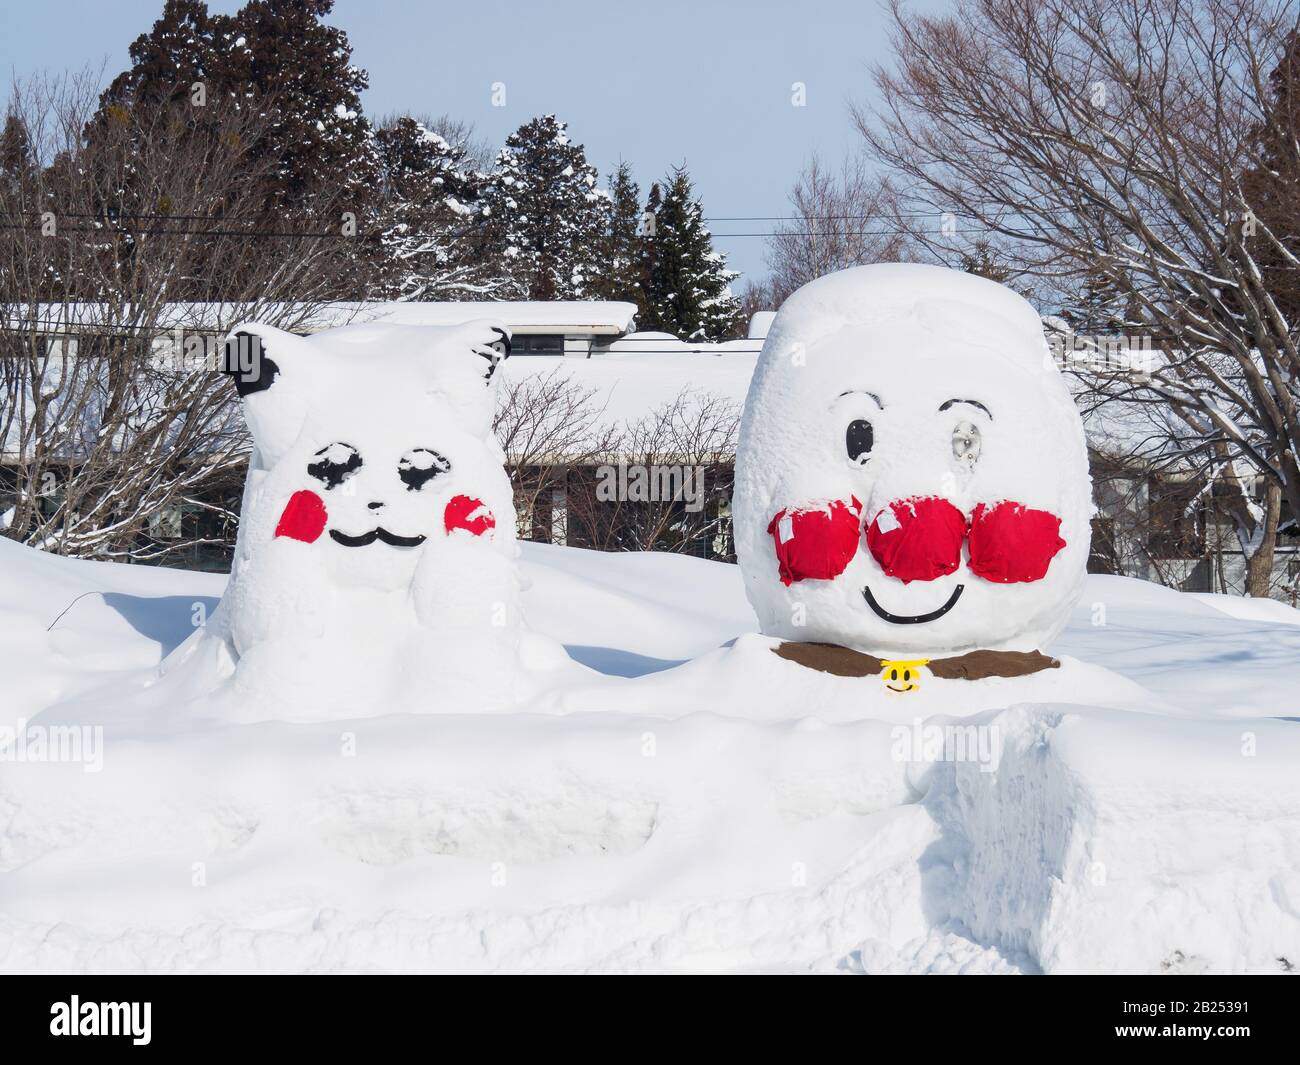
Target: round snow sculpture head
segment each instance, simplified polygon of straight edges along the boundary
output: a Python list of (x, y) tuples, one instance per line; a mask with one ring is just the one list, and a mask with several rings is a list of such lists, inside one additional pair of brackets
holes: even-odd
[[(222, 619), (247, 695), (273, 691), (300, 704), (331, 705), (325, 716), (350, 713), (388, 693), (401, 709), (411, 709), (456, 690), (455, 677), (486, 689), (509, 672), (507, 659), (518, 636), (513, 495), (491, 427), (494, 406), (492, 374), (510, 347), (506, 330), (487, 321), (448, 328), (369, 325), (330, 330), (304, 338), (259, 324), (239, 328), (227, 340), (224, 369), (233, 377), (254, 442), (229, 590), (222, 603)], [(430, 683), (399, 685), (422, 671)], [(290, 717), (317, 716), (311, 709)]]
[(1081, 588), (1090, 544), (1090, 483), (1082, 423), (1045, 343), (1039, 316), (1023, 298), (996, 282), (934, 266), (883, 264), (850, 269), (815, 280), (794, 293), (781, 307), (758, 358), (742, 421), (736, 473), (735, 514), (737, 550), (747, 593), (764, 633), (795, 641), (832, 643), (890, 656), (932, 654), (946, 650), (1038, 648), (1058, 635)]

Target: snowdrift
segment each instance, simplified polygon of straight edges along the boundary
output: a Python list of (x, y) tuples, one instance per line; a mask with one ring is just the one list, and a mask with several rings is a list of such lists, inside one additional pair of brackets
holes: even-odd
[(926, 804), (944, 830), (953, 865), (943, 873), (952, 890), (950, 919), (959, 921), (974, 939), (1027, 955), (1044, 971), (1081, 973), (1291, 971), (1300, 942), (1300, 777), (1300, 730), (1290, 721), (1176, 721), (1149, 715), (1063, 707), (1021, 706), (991, 717), (1003, 743), (997, 773), (985, 774), (969, 763), (937, 764)]
[[(0, 764), (0, 969), (7, 971), (836, 971), (859, 972), (1288, 971), (1300, 957), (1299, 614), (1253, 612), (1119, 578), (1092, 578), (1060, 643), (1061, 670), (1002, 684), (984, 704), (952, 698), (936, 687), (889, 699), (779, 660), (756, 629), (735, 567), (661, 555), (613, 555), (522, 544), (523, 607), (533, 628), (566, 648), (565, 681), (497, 714), (403, 712), (342, 721), (223, 723), (175, 713), (158, 668), (222, 594), (219, 576), (60, 560), (0, 540), (0, 726), (11, 729)], [(103, 730), (97, 760), (18, 759), (20, 739), (65, 726)]]

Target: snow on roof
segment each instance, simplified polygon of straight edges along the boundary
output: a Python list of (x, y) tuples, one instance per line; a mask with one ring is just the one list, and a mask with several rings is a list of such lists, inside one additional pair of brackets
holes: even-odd
[[(699, 355), (718, 356), (736, 354), (746, 354), (756, 357), (762, 346), (761, 341), (745, 340), (733, 340), (717, 342), (696, 342), (684, 341), (669, 333), (648, 331), (633, 333), (618, 339), (600, 349), (601, 354), (624, 355)], [(680, 374), (680, 365), (676, 370)]]
[(248, 320), (302, 322), (302, 328), (311, 331), (362, 322), (386, 322), (410, 325), (448, 325), (486, 318), (496, 320), (521, 333), (562, 333), (620, 336), (633, 328), (637, 307), (631, 302), (605, 301), (395, 302), (337, 302), (320, 305), (271, 303), (180, 302), (164, 304), (155, 319), (152, 309), (136, 311), (132, 306), (65, 302), (38, 305), (32, 315), (27, 308), (10, 308), (3, 317), (12, 328), (25, 328), (34, 323), (48, 332), (77, 331), (107, 327), (119, 332), (137, 326), (137, 315), (164, 330), (179, 328), (221, 332)]
[[(617, 337), (590, 358), (524, 354), (507, 360), (502, 369), (503, 389), (526, 378), (557, 372), (567, 375), (579, 387), (593, 391), (592, 402), (602, 410), (601, 422), (612, 425), (633, 423), (674, 402), (684, 391), (720, 398), (743, 406), (762, 339), (752, 335), (760, 321), (770, 325), (771, 312), (758, 312), (751, 321), (750, 338), (714, 343), (686, 342), (664, 332), (625, 332), (633, 326), (637, 307), (627, 302), (575, 301), (518, 301), (490, 303), (330, 303), (305, 328), (311, 331), (349, 323), (382, 322), (411, 325), (448, 325), (480, 318), (495, 318), (518, 332), (565, 332)], [(1155, 461), (1166, 457), (1159, 443), (1165, 411), (1148, 404), (1114, 401), (1083, 412), (1089, 446), (1105, 455)], [(86, 303), (41, 304), (34, 318), (54, 332), (99, 328), (105, 320), (119, 327), (129, 321), (129, 309)], [(249, 307), (215, 303), (167, 303), (162, 323), (165, 327), (220, 332), (248, 319)], [(267, 304), (252, 310), (255, 318), (286, 307)], [(27, 313), (10, 314), (10, 321), (29, 320)], [(1076, 393), (1082, 389), (1076, 378), (1070, 382)], [(12, 443), (0, 450), (12, 456)]]
[(573, 359), (560, 356), (529, 356), (507, 359), (499, 371), (503, 391), (528, 378), (556, 373), (567, 375), (577, 387), (593, 391), (592, 401), (602, 412), (600, 421), (607, 425), (630, 425), (672, 403), (685, 391), (720, 398), (743, 406), (755, 362), (755, 354), (725, 350), (715, 355), (693, 357), (687, 367), (679, 354), (636, 354), (620, 352), (616, 358)]
[(560, 332), (607, 336), (625, 334), (632, 328), (637, 310), (634, 303), (611, 301), (501, 301), (491, 302), (397, 302), (354, 305), (357, 321), (418, 325), (437, 325), (458, 324), (478, 318), (498, 320), (517, 332)]
[(275, 303), (253, 304), (207, 302), (165, 303), (158, 309), (128, 304), (112, 304), (77, 302), (38, 303), (35, 307), (10, 305), (0, 312), (0, 318), (6, 328), (21, 329), (36, 327), (37, 331), (52, 333), (103, 330), (116, 334), (137, 331), (146, 327), (168, 331), (178, 327), (206, 331), (222, 331), (253, 316), (284, 319), (307, 313), (307, 305)]

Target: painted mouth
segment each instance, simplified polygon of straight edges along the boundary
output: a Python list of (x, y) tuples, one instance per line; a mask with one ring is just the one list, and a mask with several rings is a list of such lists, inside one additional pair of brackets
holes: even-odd
[(330, 537), (341, 545), (349, 547), (361, 547), (370, 545), (377, 540), (394, 547), (416, 547), (427, 539), (424, 535), (405, 537), (392, 533), (381, 527), (357, 536), (350, 536), (333, 529), (329, 530)]
[(908, 692), (917, 688), (917, 685), (913, 684), (908, 684), (902, 687), (895, 687), (894, 685), (886, 683), (886, 686), (889, 690), (900, 693)]
[(941, 617), (951, 610), (960, 597), (964, 589), (964, 584), (958, 584), (949, 598), (942, 606), (935, 610), (922, 614), (909, 616), (893, 614), (881, 607), (873, 595), (869, 587), (864, 586), (863, 593), (866, 602), (877, 616), (886, 621), (895, 624), (917, 624), (933, 621)]

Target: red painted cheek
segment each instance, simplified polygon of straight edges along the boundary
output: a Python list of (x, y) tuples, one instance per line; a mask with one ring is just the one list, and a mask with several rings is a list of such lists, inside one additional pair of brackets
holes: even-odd
[(324, 530), (327, 519), (327, 513), (323, 501), (314, 492), (303, 490), (294, 493), (290, 498), (280, 518), (275, 531), (275, 537), (286, 537), (304, 542), (311, 543), (318, 539)]
[(786, 585), (807, 579), (830, 580), (842, 573), (856, 553), (860, 532), (861, 503), (851, 496), (851, 502), (837, 501), (815, 508), (779, 511), (769, 524), (768, 531), (773, 537), (781, 582)]
[(456, 495), (447, 505), (444, 515), (445, 530), (449, 533), (455, 530), (465, 530), (476, 536), (480, 536), (494, 529), (496, 525), (494, 516), (484, 503), (477, 499), (462, 495)]
[(990, 508), (980, 503), (973, 511), (970, 534), (970, 569), (977, 575), (992, 582), (1003, 583), (1032, 582), (1044, 578), (1053, 557), (1067, 544), (1060, 536), (1061, 519), (1046, 511), (1029, 509), (1019, 502), (1005, 501)]
[(917, 497), (892, 502), (878, 513), (867, 528), (866, 537), (869, 549), (885, 573), (906, 583), (931, 580), (954, 572), (960, 564), (962, 543), (966, 533), (966, 518), (953, 504), (939, 497)]

